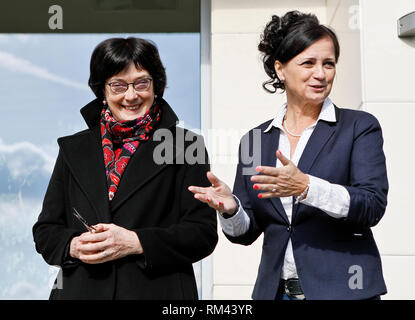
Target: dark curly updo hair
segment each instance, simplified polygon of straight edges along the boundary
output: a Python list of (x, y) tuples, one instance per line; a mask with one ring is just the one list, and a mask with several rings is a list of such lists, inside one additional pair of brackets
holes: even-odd
[(103, 41), (97, 45), (92, 54), (90, 64), (90, 75), (88, 84), (98, 99), (103, 99), (105, 90), (105, 82), (111, 77), (125, 69), (133, 62), (137, 68), (147, 70), (153, 79), (154, 93), (160, 98), (162, 97), (166, 86), (166, 74), (165, 69), (161, 61), (158, 50), (155, 44), (148, 40), (132, 37), (127, 38), (111, 38)]
[(339, 43), (336, 34), (329, 28), (320, 24), (318, 18), (313, 14), (307, 14), (296, 11), (290, 11), (280, 18), (276, 15), (272, 15), (272, 20), (267, 24), (262, 35), (258, 48), (261, 53), (265, 71), (271, 79), (263, 83), (263, 88), (270, 93), (274, 93), (279, 89), (285, 91), (284, 83), (278, 78), (274, 66), (276, 60), (285, 63), (287, 62), (318, 40), (325, 37), (330, 37), (333, 41), (335, 52), (335, 59), (337, 64), (340, 52)]

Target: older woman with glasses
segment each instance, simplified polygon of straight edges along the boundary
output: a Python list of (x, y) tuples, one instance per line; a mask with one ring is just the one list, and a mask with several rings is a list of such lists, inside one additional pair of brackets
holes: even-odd
[[(272, 94), (280, 90), (286, 93), (286, 101), (274, 118), (251, 130), (241, 141), (239, 159), (233, 191), (212, 173), (207, 173), (212, 186), (206, 188), (190, 187), (196, 198), (206, 203), (220, 212), (219, 219), (226, 237), (233, 242), (249, 246), (263, 233), (264, 239), (258, 275), (252, 297), (256, 299), (376, 299), (387, 291), (382, 272), (381, 260), (371, 229), (382, 217), (386, 209), (388, 186), (381, 128), (376, 118), (367, 112), (338, 108), (328, 97), (333, 86), (340, 49), (337, 37), (333, 31), (320, 23), (315, 15), (293, 11), (281, 17), (274, 15), (265, 27), (258, 48), (262, 55), (265, 72), (270, 78), (262, 86)], [(255, 159), (251, 163), (245, 159)]]
[[(190, 164), (184, 159), (160, 162), (155, 151), (162, 141), (154, 138), (158, 129), (171, 132), (169, 146), (183, 145), (176, 137), (189, 136), (187, 131), (175, 126), (179, 119), (163, 97), (167, 77), (156, 47), (151, 42), (137, 38), (114, 38), (103, 41), (96, 47), (91, 57), (89, 85), (97, 98), (80, 110), (89, 128), (74, 135), (58, 139), (60, 150), (39, 217), (32, 230), (37, 250), (48, 264), (61, 266), (60, 278), (51, 293), (50, 299), (198, 299), (198, 294), (192, 264), (210, 254), (217, 243), (216, 219), (211, 208), (193, 198), (187, 187), (194, 184), (209, 186), (206, 173), (209, 169), (207, 154), (200, 136), (194, 136), (203, 154), (195, 158), (202, 161)], [(192, 142), (184, 140), (184, 146), (172, 153), (178, 158)]]

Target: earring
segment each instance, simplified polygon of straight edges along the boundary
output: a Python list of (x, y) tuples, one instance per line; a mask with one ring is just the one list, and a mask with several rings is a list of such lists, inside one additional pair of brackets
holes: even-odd
[(104, 106), (107, 104), (107, 100), (106, 102), (105, 98), (102, 102)]

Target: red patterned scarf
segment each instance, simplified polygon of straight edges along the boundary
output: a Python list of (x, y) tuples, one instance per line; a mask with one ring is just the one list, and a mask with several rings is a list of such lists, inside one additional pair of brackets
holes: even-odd
[(107, 180), (109, 200), (112, 200), (116, 192), (122, 175), (131, 158), (141, 143), (148, 140), (151, 132), (160, 119), (161, 110), (156, 103), (145, 115), (137, 119), (128, 121), (118, 121), (113, 118), (109, 108), (103, 108), (101, 115), (101, 128), (102, 144)]

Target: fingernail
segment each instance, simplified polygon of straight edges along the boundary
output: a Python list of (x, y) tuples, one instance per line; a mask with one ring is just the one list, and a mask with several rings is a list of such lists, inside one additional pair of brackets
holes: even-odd
[(256, 167), (256, 171), (259, 172), (261, 171), (261, 167)]
[(253, 188), (257, 190), (258, 189), (259, 189), (258, 185), (254, 185)]
[(258, 198), (262, 198), (263, 197), (262, 194), (258, 194)]

